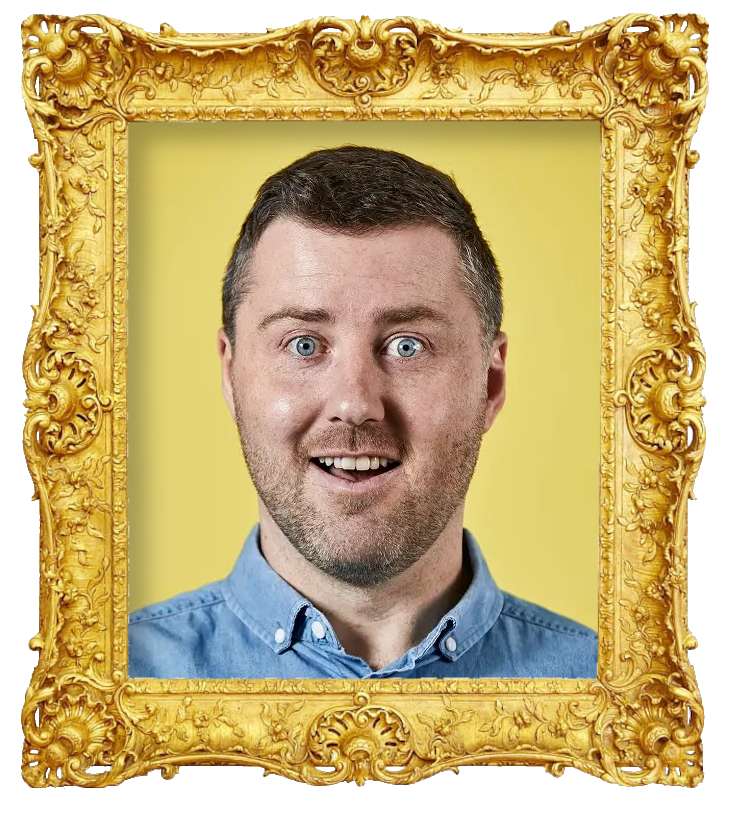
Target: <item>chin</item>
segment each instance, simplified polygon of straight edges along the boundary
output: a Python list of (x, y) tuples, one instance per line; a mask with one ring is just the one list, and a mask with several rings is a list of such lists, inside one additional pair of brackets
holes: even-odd
[(389, 564), (388, 562), (369, 559), (363, 560), (337, 559), (326, 560), (313, 564), (327, 575), (339, 581), (357, 588), (373, 588), (381, 585), (399, 574), (407, 568), (407, 564)]
[[(399, 575), (417, 561), (423, 552), (417, 547), (404, 547), (398, 545), (398, 539), (386, 533), (382, 524), (374, 524), (369, 535), (353, 535), (351, 522), (349, 532), (353, 537), (348, 540), (347, 534), (341, 534), (338, 540), (332, 535), (322, 535), (320, 540), (297, 548), (300, 553), (322, 572), (347, 584), (358, 587), (368, 587), (378, 586)], [(393, 541), (395, 545), (389, 547), (389, 541)]]

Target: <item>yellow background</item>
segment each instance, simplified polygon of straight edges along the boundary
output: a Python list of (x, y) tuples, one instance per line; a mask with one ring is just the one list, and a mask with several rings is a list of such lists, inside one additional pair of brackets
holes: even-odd
[(466, 505), (465, 525), (477, 537), (499, 587), (596, 628), (598, 583), (600, 195), (598, 122), (291, 122), (137, 123), (129, 125), (129, 336), (128, 381), (129, 601), (131, 610), (226, 576), (257, 517), (256, 496), (221, 392), (215, 333), (220, 325), (220, 282), (233, 245), (259, 185), (269, 175), (313, 149), (351, 143), (398, 150), (452, 174), (471, 203), (500, 266), (504, 290), (504, 329), (509, 336), (507, 402), (484, 441)]

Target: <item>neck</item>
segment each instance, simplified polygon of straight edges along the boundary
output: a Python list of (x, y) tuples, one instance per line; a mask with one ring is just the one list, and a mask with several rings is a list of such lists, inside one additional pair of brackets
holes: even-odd
[(273, 521), (265, 507), (260, 505), (260, 545), (263, 555), (273, 570), (310, 601), (326, 616), (346, 651), (363, 659), (373, 670), (377, 670), (399, 658), (428, 634), (446, 612), (456, 605), (471, 582), (470, 568), (463, 557), (462, 534), (462, 507), (455, 514), (430, 549), (414, 564), (402, 573), (378, 586), (358, 587), (344, 583), (322, 572), (300, 554)]

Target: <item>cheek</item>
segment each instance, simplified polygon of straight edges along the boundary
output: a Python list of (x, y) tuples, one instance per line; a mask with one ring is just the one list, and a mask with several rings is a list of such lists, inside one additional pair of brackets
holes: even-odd
[(280, 392), (271, 392), (267, 389), (262, 387), (249, 394), (248, 405), (248, 411), (257, 423), (266, 423), (273, 426), (290, 426), (298, 423), (301, 406), (301, 402), (297, 397)]
[(294, 414), (296, 407), (294, 401), (285, 396), (280, 396), (274, 400), (271, 406), (271, 412), (274, 417), (279, 420), (288, 420), (291, 415)]
[(410, 408), (413, 415), (418, 418), (417, 424), (425, 424), (430, 427), (444, 429), (452, 423), (457, 424), (464, 417), (468, 417), (475, 412), (483, 392), (475, 381), (471, 373), (458, 377), (449, 377), (434, 388), (422, 389), (411, 401)]
[(461, 437), (473, 433), (477, 423), (481, 423), (486, 404), (484, 389), (476, 387), (474, 391), (472, 378), (468, 378), (466, 388), (457, 381), (438, 391), (424, 394), (424, 398), (408, 405), (409, 433), (421, 444), (429, 443), (434, 447), (442, 448), (456, 445)]
[(310, 420), (311, 410), (306, 398), (298, 393), (286, 392), (283, 388), (272, 391), (264, 387), (255, 390), (250, 396), (250, 403), (249, 412), (253, 418), (255, 425), (261, 425), (265, 433), (272, 433), (283, 436), (301, 432), (306, 424)]
[(255, 354), (240, 361), (240, 366), (234, 370), (234, 382), (235, 396), (240, 406), (244, 422), (260, 428), (261, 433), (273, 433), (281, 434), (301, 431), (316, 409), (316, 400), (312, 390), (303, 383), (286, 381), (284, 377), (277, 376), (273, 368), (262, 363), (259, 356)]

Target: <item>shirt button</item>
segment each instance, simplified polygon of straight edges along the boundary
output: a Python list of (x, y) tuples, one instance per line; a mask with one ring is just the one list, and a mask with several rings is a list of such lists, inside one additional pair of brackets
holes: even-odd
[(319, 639), (323, 639), (326, 634), (325, 628), (320, 621), (314, 621), (311, 625), (311, 629), (315, 637)]
[(457, 646), (456, 640), (450, 636), (445, 641), (445, 646), (450, 652), (454, 652), (456, 650)]
[(276, 643), (280, 644), (284, 642), (286, 637), (286, 633), (284, 629), (279, 628), (275, 631), (274, 638)]

